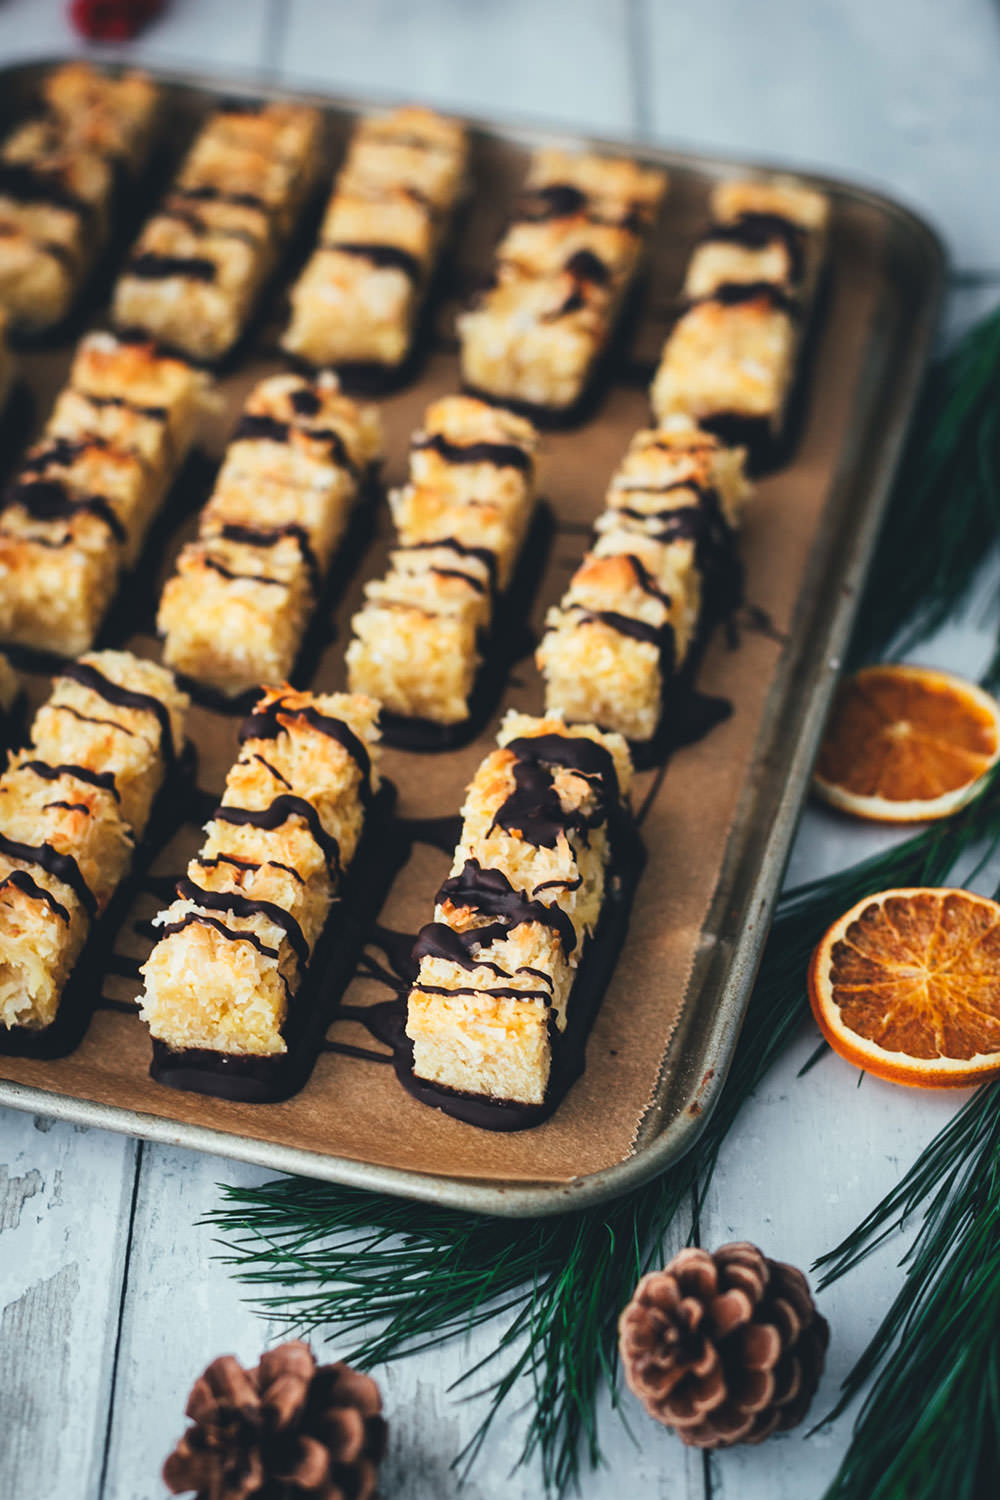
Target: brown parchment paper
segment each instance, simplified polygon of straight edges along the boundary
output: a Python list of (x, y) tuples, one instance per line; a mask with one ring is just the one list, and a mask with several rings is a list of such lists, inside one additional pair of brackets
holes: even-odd
[[(694, 958), (741, 793), (745, 788), (767, 698), (800, 595), (806, 562), (850, 421), (858, 374), (884, 284), (883, 225), (873, 207), (841, 199), (836, 203), (830, 288), (810, 363), (802, 432), (793, 459), (778, 473), (760, 482), (742, 537), (747, 601), (768, 623), (744, 613), (736, 644), (716, 635), (700, 665), (699, 690), (732, 700), (733, 715), (700, 742), (675, 753), (662, 777), (646, 772), (635, 781), (635, 806), (651, 796), (642, 830), (649, 858), (632, 913), (629, 939), (590, 1035), (586, 1070), (550, 1121), (527, 1133), (496, 1135), (464, 1125), (417, 1103), (400, 1088), (390, 1067), (333, 1053), (320, 1056), (307, 1088), (285, 1104), (249, 1106), (179, 1093), (150, 1081), (148, 1033), (136, 1016), (99, 1010), (75, 1054), (47, 1062), (0, 1057), (0, 1078), (226, 1132), (361, 1161), (453, 1177), (557, 1183), (613, 1165), (628, 1156), (657, 1081), (668, 1040), (682, 1010)], [(556, 514), (557, 533), (530, 620), (537, 639), (546, 607), (559, 597), (583, 550), (609, 478), (634, 431), (648, 422), (645, 380), (664, 336), (691, 243), (704, 222), (708, 180), (692, 170), (677, 172), (655, 238), (648, 279), (630, 338), (616, 360), (609, 386), (585, 426), (545, 435), (543, 492)], [(527, 149), (482, 135), (475, 145), (475, 194), (461, 227), (453, 270), (437, 307), (433, 347), (415, 384), (380, 403), (386, 430), (385, 485), (403, 481), (409, 437), (429, 400), (459, 387), (452, 319), (456, 304), (490, 263), (490, 248), (526, 165)], [(498, 714), (478, 742), (437, 757), (386, 750), (382, 770), (397, 784), (401, 814), (427, 818), (458, 811), (470, 774), (493, 741)], [(418, 845), (380, 913), (383, 925), (413, 932), (431, 915), (434, 893), (449, 864), (445, 855)], [(343, 656), (364, 580), (382, 574), (391, 529), (384, 499), (379, 502), (377, 538), (363, 557), (337, 608), (335, 637), (311, 683), (324, 691), (344, 685)], [(205, 443), (216, 460), (248, 387), (281, 363), (272, 353), (281, 299), (280, 293), (235, 371), (220, 382), (224, 403)], [(188, 723), (200, 755), (199, 786), (218, 793), (236, 749), (238, 721), (195, 707)], [(40, 424), (69, 365), (69, 345), (22, 358)], [(537, 712), (542, 708), (541, 681), (529, 656), (515, 667), (502, 705)], [(178, 520), (158, 567), (157, 594), (180, 544), (194, 530), (190, 492), (169, 501)], [(157, 857), (155, 871), (179, 873), (200, 842), (198, 830), (187, 828)], [(119, 952), (144, 956), (149, 947), (131, 931), (132, 919), (151, 917), (158, 903), (143, 895), (121, 930)], [(354, 1004), (383, 999), (386, 991), (356, 979), (345, 997)], [(331, 1034), (343, 1042), (372, 1045), (357, 1023), (339, 1022)], [(119, 643), (155, 657), (159, 646), (151, 633)], [(109, 976), (104, 992), (120, 998), (136, 993), (137, 985)], [(49, 691), (47, 678), (31, 679), (32, 707)], [(343, 121), (332, 111), (332, 136), (343, 135)], [(712, 1004), (707, 993), (690, 1003)]]

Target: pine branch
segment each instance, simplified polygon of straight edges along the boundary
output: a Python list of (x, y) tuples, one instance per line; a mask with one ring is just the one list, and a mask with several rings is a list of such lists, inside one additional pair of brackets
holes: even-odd
[(675, 1223), (689, 1236), (709, 1187), (722, 1146), (740, 1111), (793, 1037), (808, 1009), (802, 980), (810, 952), (827, 925), (864, 894), (895, 885), (944, 883), (959, 860), (978, 844), (981, 857), (1000, 845), (1000, 769), (964, 811), (847, 870), (797, 889), (784, 900), (768, 945), (742, 1038), (721, 1100), (692, 1151), (667, 1175), (602, 1209), (535, 1221), (492, 1220), (287, 1177), (254, 1189), (222, 1187), (226, 1203), (207, 1219), (223, 1234), (226, 1261), (242, 1281), (281, 1288), (254, 1301), (260, 1312), (297, 1332), (319, 1332), (337, 1344), (338, 1355), (365, 1368), (429, 1348), (498, 1316), (507, 1319), (493, 1355), (459, 1384), (483, 1380), (484, 1415), (459, 1463), (473, 1463), (493, 1422), (525, 1379), (533, 1382), (520, 1461), (539, 1454), (546, 1488), (560, 1495), (578, 1479), (582, 1456), (593, 1466), (601, 1460), (596, 1418), (597, 1395), (606, 1384), (615, 1390), (617, 1317), (641, 1273), (655, 1261)]
[(616, 1317), (638, 1278), (659, 1252), (664, 1234), (689, 1196), (693, 1175), (690, 1167), (604, 1210), (527, 1222), (486, 1219), (294, 1179), (280, 1179), (256, 1189), (223, 1188), (227, 1204), (208, 1217), (225, 1234), (225, 1259), (249, 1284), (280, 1283), (281, 1292), (254, 1300), (260, 1312), (302, 1333), (320, 1330), (337, 1341), (339, 1355), (365, 1367), (430, 1347), (496, 1316), (508, 1318), (493, 1355), (459, 1382), (474, 1386), (482, 1377), (487, 1410), (459, 1463), (472, 1464), (493, 1421), (523, 1377), (532, 1381), (534, 1396), (520, 1461), (540, 1453), (546, 1487), (561, 1493), (577, 1479), (582, 1451), (593, 1466), (600, 1460), (595, 1414), (599, 1389), (614, 1382)]
[(949, 355), (933, 366), (917, 411), (884, 526), (884, 538), (876, 556), (855, 629), (853, 657), (869, 659), (892, 650), (898, 654), (925, 640), (966, 602), (981, 561), (1000, 535), (1000, 402), (996, 401), (1000, 372), (1000, 313), (999, 309), (972, 327)]
[[(743, 1106), (796, 1032), (805, 1013), (804, 974), (811, 949), (831, 921), (864, 895), (894, 885), (944, 883), (977, 842), (982, 863), (1000, 842), (1000, 787), (996, 774), (965, 811), (852, 868), (795, 890), (781, 904), (726, 1088), (695, 1147), (670, 1173), (605, 1209), (536, 1222), (486, 1220), (311, 1182), (283, 1179), (252, 1190), (223, 1187), (224, 1204), (208, 1218), (224, 1236), (227, 1259), (240, 1279), (278, 1289), (257, 1299), (259, 1310), (299, 1331), (324, 1331), (342, 1356), (366, 1367), (432, 1346), (495, 1317), (505, 1319), (495, 1350), (466, 1381), (484, 1380), (484, 1416), (461, 1461), (473, 1463), (492, 1421), (530, 1378), (533, 1388), (521, 1458), (539, 1455), (547, 1490), (561, 1495), (577, 1479), (584, 1454), (592, 1466), (601, 1459), (595, 1411), (600, 1390), (616, 1379), (615, 1323), (640, 1273), (659, 1256), (669, 1231), (686, 1211), (688, 1228), (695, 1226), (723, 1143)], [(1000, 414), (992, 405), (1000, 380), (1000, 310), (978, 325), (931, 375), (895, 493), (855, 640), (869, 657), (890, 643), (914, 645), (965, 601), (981, 560), (1000, 528)], [(963, 1386), (969, 1366), (957, 1372), (949, 1391), (959, 1412), (998, 1412), (1000, 1379), (994, 1365), (977, 1394)], [(835, 1500), (860, 1500), (863, 1490), (842, 1491)], [(864, 1500), (889, 1500), (889, 1490), (872, 1491)]]
[(901, 1263), (906, 1269), (904, 1284), (869, 1345), (844, 1382), (840, 1400), (825, 1422), (838, 1416), (874, 1374), (875, 1381), (860, 1410), (850, 1448), (824, 1500), (938, 1500), (979, 1500), (995, 1491), (1000, 1470), (1000, 1172), (1000, 1082), (981, 1087), (921, 1155), (903, 1180), (845, 1241), (816, 1264), (827, 1269), (821, 1287), (841, 1277), (919, 1211), (924, 1219), (917, 1238)]

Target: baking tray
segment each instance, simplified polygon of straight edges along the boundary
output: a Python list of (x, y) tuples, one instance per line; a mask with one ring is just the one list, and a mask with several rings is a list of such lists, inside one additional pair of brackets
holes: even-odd
[[(653, 808), (646, 834), (651, 858), (633, 911), (632, 934), (589, 1041), (587, 1071), (549, 1123), (517, 1137), (487, 1135), (383, 1090), (384, 1070), (322, 1058), (307, 1089), (286, 1106), (239, 1106), (162, 1089), (147, 1078), (148, 1039), (137, 1017), (99, 1010), (78, 1053), (57, 1062), (0, 1056), (0, 1104), (224, 1155), (266, 1167), (464, 1209), (514, 1216), (556, 1213), (607, 1201), (667, 1168), (695, 1143), (724, 1085), (765, 939), (822, 727), (935, 329), (944, 277), (944, 254), (935, 232), (901, 205), (847, 182), (794, 172), (831, 195), (834, 210), (831, 282), (807, 372), (802, 430), (789, 465), (762, 484), (744, 535), (750, 601), (736, 651), (717, 634), (700, 668), (699, 688), (729, 691), (737, 710), (726, 725), (637, 782), (637, 799)], [(652, 246), (648, 276), (593, 417), (574, 431), (545, 438), (557, 543), (531, 616), (536, 633), (546, 605), (560, 594), (630, 433), (647, 422), (644, 386), (670, 321), (684, 265), (704, 216), (707, 188), (721, 174), (779, 170), (774, 165), (684, 154), (626, 142), (472, 120), (477, 189), (460, 226), (453, 264), (438, 292), (424, 360), (412, 386), (382, 403), (389, 435), (386, 481), (403, 478), (407, 438), (429, 398), (458, 387), (453, 313), (482, 273), (531, 149), (544, 141), (621, 150), (667, 168), (673, 185)], [(280, 99), (294, 94), (241, 79), (201, 79), (162, 71), (170, 124), (161, 159), (131, 207), (133, 225), (150, 205), (201, 113), (224, 95)], [(435, 758), (388, 752), (385, 768), (415, 813), (452, 812), (496, 725), (468, 748)], [(248, 385), (281, 362), (273, 354), (279, 286), (222, 383), (227, 400), (207, 444), (216, 459)], [(389, 527), (382, 506), (376, 542), (362, 554), (336, 613), (337, 631), (313, 681), (324, 688), (337, 685), (348, 624), (363, 580), (381, 574)], [(41, 417), (65, 375), (76, 328), (22, 355), (22, 369)], [(133, 593), (155, 597), (205, 492), (190, 480), (177, 495), (150, 574)], [(208, 722), (200, 708), (191, 717), (202, 750), (201, 783), (218, 791), (235, 746), (236, 721)], [(371, 103), (296, 92), (328, 113), (331, 168), (339, 155), (351, 117)], [(420, 855), (400, 898), (427, 917), (444, 858)], [(51, 59), (3, 70), (3, 113), (14, 117)], [(506, 700), (537, 712), (541, 686), (529, 659), (514, 668)], [(124, 238), (91, 291), (89, 321), (96, 324)], [(698, 922), (680, 920), (692, 886), (702, 890)], [(183, 856), (170, 847), (157, 867), (179, 871)], [(630, 1039), (654, 1037), (656, 1052), (637, 1056)], [(133, 645), (155, 655), (148, 622)], [(47, 681), (29, 682), (34, 704), (46, 693)]]

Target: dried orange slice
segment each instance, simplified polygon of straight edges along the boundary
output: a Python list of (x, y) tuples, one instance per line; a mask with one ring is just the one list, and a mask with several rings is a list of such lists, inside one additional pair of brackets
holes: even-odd
[(1000, 1073), (1000, 904), (962, 889), (893, 889), (863, 899), (834, 923), (816, 948), (809, 970), (810, 1003), (824, 1037), (842, 1057), (879, 1077), (906, 1084), (935, 1087), (972, 1085)]
[(814, 771), (813, 784), (820, 797), (840, 809), (861, 818), (899, 822), (931, 820), (949, 815), (969, 801), (1000, 757), (1000, 704), (975, 684), (947, 672), (912, 666), (880, 665), (863, 669), (840, 685)]

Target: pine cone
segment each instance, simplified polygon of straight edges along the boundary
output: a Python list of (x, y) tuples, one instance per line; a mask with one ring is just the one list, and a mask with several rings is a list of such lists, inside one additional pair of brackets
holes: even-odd
[(645, 1275), (619, 1320), (620, 1350), (627, 1383), (653, 1418), (677, 1430), (685, 1444), (706, 1448), (761, 1442), (773, 1432), (794, 1427), (805, 1416), (820, 1379), (829, 1338), (829, 1325), (815, 1308), (805, 1276), (792, 1266), (771, 1260), (749, 1242), (723, 1245), (714, 1255), (696, 1247), (682, 1250), (664, 1270)]
[(380, 1394), (374, 1381), (342, 1363), (318, 1367), (308, 1344), (294, 1340), (264, 1354), (255, 1370), (245, 1370), (232, 1355), (215, 1359), (194, 1384), (185, 1413), (194, 1421), (164, 1464), (163, 1479), (173, 1495), (194, 1491), (201, 1500), (373, 1500), (387, 1431), (381, 1412)]

